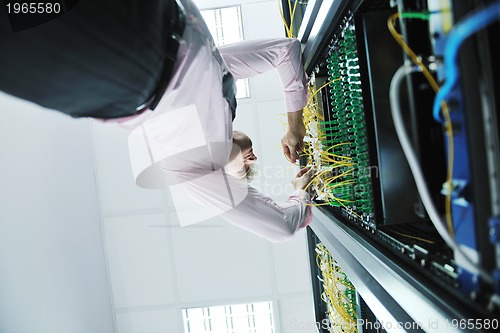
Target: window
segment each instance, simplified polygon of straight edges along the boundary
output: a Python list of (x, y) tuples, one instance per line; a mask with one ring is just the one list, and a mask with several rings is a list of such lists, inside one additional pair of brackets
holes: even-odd
[(184, 309), (183, 310), (184, 328), (186, 333), (210, 333), (214, 332), (219, 333), (274, 333), (274, 322), (271, 302), (260, 302), (247, 304), (229, 305)]
[[(244, 40), (240, 6), (231, 6), (233, 7), (217, 8), (219, 9), (202, 10), (201, 12), (214, 39), (216, 45), (219, 46), (228, 44)], [(250, 96), (248, 79), (243, 79), (236, 82), (237, 91), (236, 98), (249, 98)]]

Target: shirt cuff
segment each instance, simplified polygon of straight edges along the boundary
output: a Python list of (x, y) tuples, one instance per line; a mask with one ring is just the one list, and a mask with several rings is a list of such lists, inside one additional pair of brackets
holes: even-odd
[(307, 104), (308, 100), (308, 96), (307, 89), (303, 91), (289, 92), (285, 92), (285, 98), (286, 108), (288, 112), (296, 112), (302, 110)]
[(311, 196), (307, 191), (300, 189), (298, 189), (289, 196), (301, 199), (303, 202), (307, 203), (311, 203)]
[(307, 226), (312, 222), (312, 218), (313, 216), (311, 206), (309, 205), (312, 202), (310, 194), (304, 190), (300, 189), (298, 189), (289, 197), (292, 198), (297, 198), (302, 202), (305, 207), (302, 211), (301, 223), (299, 229), (305, 228)]

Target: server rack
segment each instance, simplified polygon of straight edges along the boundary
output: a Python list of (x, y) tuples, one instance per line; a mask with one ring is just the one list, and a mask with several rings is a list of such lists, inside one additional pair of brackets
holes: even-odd
[[(309, 76), (316, 103), (308, 157), (301, 159), (303, 164), (322, 164), (323, 179), (310, 187), (317, 194), (314, 220), (309, 233), (317, 322), (325, 318), (325, 306), (321, 302), (321, 284), (316, 281), (320, 274), (314, 260), (314, 246), (318, 243), (324, 244), (352, 282), (358, 293), (357, 306), (358, 331), (379, 331), (388, 327), (391, 331), (482, 332), (499, 326), (500, 268), (499, 244), (500, 234), (500, 180), (499, 109), (499, 44), (498, 1), (384, 1), (282, 0), (286, 22), (294, 22), (294, 34), (303, 44), (304, 67)], [(419, 182), (414, 180), (414, 165), (408, 163), (407, 152), (402, 149), (393, 120), (393, 107), (389, 94), (397, 71), (404, 63), (408, 64), (400, 83), (398, 106), (431, 201), (442, 222), (448, 221), (444, 236), (429, 210)], [(449, 71), (449, 38), (459, 29), (472, 29), (462, 24), (475, 14), (482, 22), (461, 41), (454, 73)], [(458, 79), (445, 96), (446, 104), (438, 103), (432, 83), (420, 72), (424, 66), (440, 90), (445, 90), (446, 81), (455, 73)], [(407, 55), (387, 27), (390, 23), (416, 55)], [(371, 320), (387, 325), (360, 325)], [(450, 120), (447, 124), (443, 117), (447, 108)], [(341, 158), (350, 163), (338, 163)]]

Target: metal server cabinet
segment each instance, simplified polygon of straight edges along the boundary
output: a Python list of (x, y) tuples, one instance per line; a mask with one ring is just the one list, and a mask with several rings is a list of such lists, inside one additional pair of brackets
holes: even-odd
[[(499, 73), (499, 22), (500, 3), (493, 1), (384, 1), (283, 0), (284, 19), (296, 29), (289, 29), (303, 44), (304, 67), (310, 77), (318, 114), (314, 119), (314, 131), (309, 131), (309, 155), (302, 159), (302, 164), (320, 164), (323, 179), (316, 182), (315, 219), (308, 232), (309, 236), (317, 321), (324, 319), (326, 309), (321, 299), (322, 287), (317, 281), (319, 272), (314, 260), (316, 244), (324, 244), (349, 278), (357, 292), (359, 331), (390, 331), (481, 332), (499, 328), (500, 268), (500, 214)], [(398, 106), (432, 204), (445, 227), (438, 228), (422, 194), (422, 184), (414, 181), (414, 165), (409, 165), (406, 152), (402, 148), (393, 122), (390, 89), (398, 69), (406, 62), (410, 68), (399, 84)], [(364, 321), (378, 321), (377, 328), (361, 325)], [(413, 55), (403, 52), (401, 40), (413, 51)], [(436, 91), (445, 92), (443, 100), (436, 98)], [(434, 84), (421, 72), (425, 67)], [(449, 90), (446, 86), (454, 76), (455, 81)]]

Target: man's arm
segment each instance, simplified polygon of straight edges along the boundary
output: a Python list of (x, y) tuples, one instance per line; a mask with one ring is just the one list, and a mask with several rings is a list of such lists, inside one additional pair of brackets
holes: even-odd
[(305, 74), (302, 63), (301, 43), (297, 39), (283, 38), (276, 39), (254, 40), (241, 42), (223, 46), (219, 48), (220, 52), (228, 66), (235, 79), (239, 79), (251, 77), (276, 69), (280, 77), (285, 97), (286, 106), (288, 112), (295, 112), (301, 110), (307, 103), (307, 83)]
[(303, 139), (306, 133), (305, 126), (303, 122), (303, 110), (294, 112), (288, 112), (288, 125), (287, 130), (283, 136), (281, 142), (285, 156), (293, 163), (297, 161), (299, 157), (299, 153), (303, 151), (304, 145)]
[(278, 38), (278, 39), (246, 41), (221, 47), (220, 51), (230, 70), (236, 79), (251, 77), (268, 71), (274, 69), (278, 71), (282, 83), (288, 115), (288, 128), (281, 141), (285, 155), (293, 164), (298, 158), (298, 154), (303, 148), (303, 139), (305, 135), (305, 128), (302, 119), (302, 110), (307, 103), (307, 83), (305, 74), (302, 63), (301, 43), (296, 39), (284, 38)]
[(304, 228), (309, 225), (312, 219), (312, 214), (310, 205), (311, 199), (310, 194), (304, 190), (314, 176), (315, 169), (301, 169), (292, 182), (295, 190), (285, 203), (278, 204), (271, 199), (265, 196), (252, 187), (248, 185), (248, 196), (234, 208), (221, 215), (221, 216), (235, 226), (242, 228), (264, 239), (274, 242), (284, 242), (289, 240), (294, 236), (296, 232)]
[(290, 240), (296, 232), (309, 224), (312, 218), (311, 207), (307, 204), (312, 201), (310, 195), (304, 190), (314, 176), (314, 169), (301, 169), (292, 182), (295, 190), (286, 202), (279, 204), (261, 193), (246, 182), (228, 175), (221, 169), (208, 173), (203, 169), (198, 172), (191, 172), (181, 171), (169, 173), (171, 183), (170, 190), (181, 226), (193, 224), (218, 216), (222, 217), (232, 224), (251, 232), (260, 237), (273, 242), (282, 242)]

